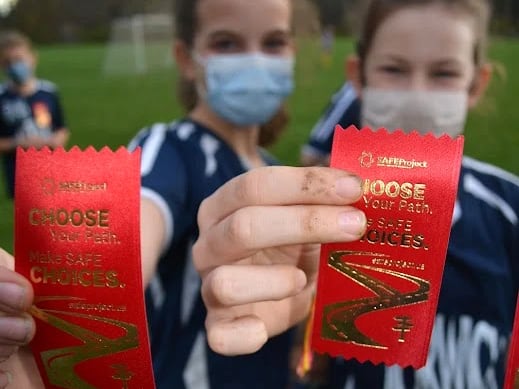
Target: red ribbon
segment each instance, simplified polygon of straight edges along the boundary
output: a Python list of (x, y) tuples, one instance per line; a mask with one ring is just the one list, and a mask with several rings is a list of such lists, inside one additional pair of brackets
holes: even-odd
[(139, 176), (140, 149), (132, 153), (123, 148), (113, 152), (106, 147), (97, 153), (92, 147), (83, 152), (75, 147), (68, 153), (62, 149), (17, 151), (15, 214), (15, 248), (16, 270), (32, 282), (35, 292), (35, 302), (31, 311), (36, 320), (37, 332), (31, 346), (46, 388), (154, 388), (145, 312), (140, 259), (139, 209)]
[(519, 298), (518, 298), (516, 306), (515, 316), (513, 329), (510, 346), (508, 356), (508, 360), (506, 372), (504, 389), (514, 389), (519, 388)]
[(347, 170), (364, 178), (364, 196), (355, 206), (365, 211), (368, 221), (367, 232), (358, 242), (338, 244), (326, 244), (322, 246), (312, 344), (316, 351), (336, 356), (391, 365), (422, 367), (426, 361), (442, 277), (459, 177), (464, 138), (451, 139), (447, 135), (437, 138), (430, 134), (423, 136), (415, 132), (408, 134), (399, 131), (392, 133), (382, 130), (374, 132), (369, 129), (357, 130), (354, 126), (346, 130), (338, 127), (335, 132), (331, 162), (332, 167)]

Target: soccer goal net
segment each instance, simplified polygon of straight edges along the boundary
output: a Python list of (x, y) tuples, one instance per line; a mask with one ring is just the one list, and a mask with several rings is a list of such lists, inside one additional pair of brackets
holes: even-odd
[(142, 14), (113, 20), (111, 27), (110, 39), (107, 45), (103, 67), (103, 73), (107, 75), (148, 73), (159, 69), (171, 67), (173, 63), (171, 49), (172, 45), (173, 25), (171, 16), (163, 14)]

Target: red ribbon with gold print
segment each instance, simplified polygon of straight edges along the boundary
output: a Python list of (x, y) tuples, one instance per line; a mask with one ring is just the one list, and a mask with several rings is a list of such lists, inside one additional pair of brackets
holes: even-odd
[(511, 341), (508, 354), (508, 360), (506, 372), (504, 389), (519, 389), (519, 299), (518, 297), (516, 305), (515, 317)]
[(32, 282), (35, 292), (35, 302), (31, 311), (36, 320), (37, 330), (31, 346), (46, 387), (75, 389), (92, 388), (154, 388), (145, 312), (140, 259), (139, 211), (140, 149), (132, 153), (123, 148), (115, 152), (105, 148), (98, 152), (90, 148), (83, 152), (75, 147), (69, 153), (62, 149), (17, 151), (15, 214), (15, 248), (16, 270)]
[(417, 133), (406, 134), (401, 131), (390, 133), (383, 129), (375, 132), (367, 128), (359, 131), (354, 126), (346, 130), (338, 127), (335, 132), (331, 161), (331, 166), (357, 174), (364, 178), (364, 194), (356, 206), (366, 212), (368, 222), (367, 231), (358, 242), (322, 245), (312, 342), (313, 349), (322, 353), (376, 363), (395, 364), (417, 368), (425, 366), (441, 283), (458, 183), (463, 147), (463, 138), (452, 139), (446, 135), (438, 138), (430, 134), (424, 136)]

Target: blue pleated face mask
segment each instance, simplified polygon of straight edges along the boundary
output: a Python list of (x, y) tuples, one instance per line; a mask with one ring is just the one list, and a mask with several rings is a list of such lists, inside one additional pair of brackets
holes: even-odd
[(286, 97), (290, 95), (294, 87), (294, 58), (268, 55), (256, 53), (252, 54), (237, 54), (213, 55), (203, 59), (197, 59), (204, 68), (206, 81), (205, 90), (200, 93), (214, 112), (227, 121), (238, 126), (260, 125), (266, 123), (277, 113)]
[(8, 66), (6, 70), (6, 74), (9, 79), (13, 82), (18, 85), (22, 85), (26, 83), (30, 79), (32, 75), (32, 71), (28, 63), (24, 61), (20, 60), (15, 62)]

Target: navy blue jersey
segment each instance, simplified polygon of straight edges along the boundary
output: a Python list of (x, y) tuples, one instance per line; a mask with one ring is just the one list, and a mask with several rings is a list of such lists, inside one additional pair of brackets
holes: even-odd
[[(57, 130), (65, 127), (65, 125), (60, 102), (55, 85), (47, 81), (37, 80), (35, 92), (28, 96), (20, 96), (10, 88), (8, 84), (0, 85), (0, 138), (12, 138), (32, 136), (49, 137)], [(15, 151), (3, 154), (3, 160), (4, 172), (6, 176), (8, 194), (12, 197), (14, 189)]]
[(351, 125), (355, 125), (360, 129), (360, 117), (361, 111), (360, 102), (351, 83), (347, 82), (333, 97), (324, 114), (319, 120), (312, 130), (308, 142), (303, 146), (302, 153), (309, 156), (321, 157), (325, 157), (329, 155), (332, 147), (333, 135), (335, 127), (338, 124), (345, 128)]
[(390, 368), (337, 360), (332, 363), (330, 388), (337, 389), (410, 389), (451, 389), (501, 389), (503, 385), (508, 343), (513, 323), (519, 275), (519, 178), (495, 167), (466, 157), (463, 161), (457, 200), (436, 319), (426, 367), (415, 372), (411, 369)]
[(259, 351), (252, 355), (236, 357), (225, 357), (212, 352), (206, 342), (204, 323), (206, 312), (200, 293), (200, 279), (192, 264), (191, 255), (192, 246), (198, 236), (197, 213), (200, 203), (230, 179), (247, 171), (244, 163), (230, 147), (211, 131), (190, 120), (184, 120), (168, 125), (159, 124), (143, 131), (135, 138), (130, 147), (142, 146), (142, 197), (151, 200), (161, 211), (166, 222), (167, 240), (157, 271), (146, 292), (147, 310), (149, 324), (154, 370), (158, 389), (201, 389), (286, 388), (289, 371), (289, 351), (291, 347), (291, 332), (272, 339)]

